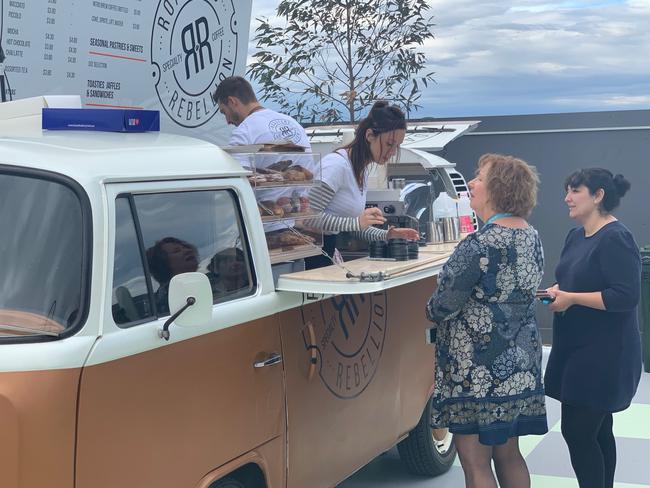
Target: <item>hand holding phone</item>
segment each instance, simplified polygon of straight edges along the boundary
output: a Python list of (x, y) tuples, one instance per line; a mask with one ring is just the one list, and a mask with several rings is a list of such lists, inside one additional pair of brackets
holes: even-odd
[(550, 294), (545, 290), (541, 289), (536, 291), (536, 298), (541, 301), (542, 304), (547, 305), (554, 302), (555, 301), (555, 297)]

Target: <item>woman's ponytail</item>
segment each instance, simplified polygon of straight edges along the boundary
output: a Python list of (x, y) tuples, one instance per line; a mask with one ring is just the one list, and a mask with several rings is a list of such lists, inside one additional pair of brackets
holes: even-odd
[(613, 179), (613, 182), (619, 194), (619, 198), (624, 196), (630, 188), (631, 186), (630, 182), (621, 174), (616, 174)]

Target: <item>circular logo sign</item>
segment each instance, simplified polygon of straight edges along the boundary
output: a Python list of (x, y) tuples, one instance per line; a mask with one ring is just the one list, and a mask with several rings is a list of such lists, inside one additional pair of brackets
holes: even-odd
[(316, 344), (309, 344), (308, 338), (304, 337), (308, 348), (315, 346), (320, 355), (320, 369), (319, 374), (326, 387), (336, 396), (343, 399), (350, 399), (359, 396), (371, 382), (377, 370), (383, 348), (387, 325), (387, 294), (383, 291), (371, 294), (357, 295), (342, 295), (320, 302), (320, 317), (306, 317), (314, 327)]
[(151, 35), (151, 52), (152, 74), (160, 103), (170, 118), (182, 127), (198, 127), (209, 121), (217, 112), (217, 107), (211, 95), (222, 80), (234, 74), (237, 58), (238, 35), (233, 0), (159, 0)]

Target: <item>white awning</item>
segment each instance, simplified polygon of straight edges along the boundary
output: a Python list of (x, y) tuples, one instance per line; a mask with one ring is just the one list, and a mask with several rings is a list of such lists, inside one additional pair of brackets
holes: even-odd
[(421, 149), (416, 149), (412, 147), (406, 147), (402, 146), (399, 160), (395, 163), (390, 163), (399, 165), (400, 164), (419, 163), (424, 168), (428, 170), (435, 168), (447, 167), (451, 168), (455, 166), (454, 164), (441, 157)]
[[(447, 122), (441, 121), (439, 122), (425, 122), (407, 125), (407, 134), (402, 148), (418, 149), (429, 152), (441, 151), (447, 144), (463, 134), (474, 129), (480, 121)], [(355, 125), (333, 125), (306, 128), (311, 144), (331, 144), (338, 145), (342, 144), (344, 135), (348, 137), (354, 133)]]

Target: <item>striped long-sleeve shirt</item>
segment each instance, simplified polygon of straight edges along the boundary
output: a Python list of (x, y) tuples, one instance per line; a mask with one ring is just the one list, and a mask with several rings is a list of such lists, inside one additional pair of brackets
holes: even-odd
[(361, 229), (358, 217), (345, 217), (339, 216), (329, 213), (325, 210), (335, 195), (335, 191), (330, 186), (323, 182), (312, 188), (309, 194), (311, 208), (319, 213), (315, 218), (307, 220), (307, 225), (328, 232), (334, 233), (343, 231), (352, 233), (357, 238), (368, 241), (375, 241), (386, 240), (388, 231), (374, 227), (369, 227), (363, 230)]

